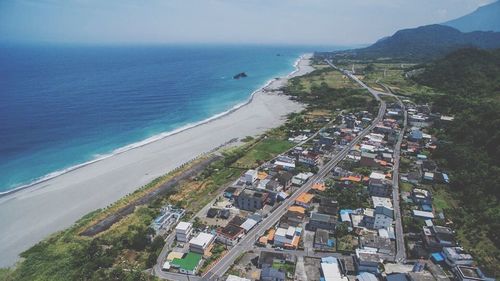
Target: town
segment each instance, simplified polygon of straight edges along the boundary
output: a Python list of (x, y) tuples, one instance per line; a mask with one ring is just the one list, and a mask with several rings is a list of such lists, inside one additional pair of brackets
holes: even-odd
[(448, 176), (429, 156), (439, 144), (431, 129), (437, 127), (445, 127), (454, 117), (433, 113), (428, 105), (420, 104), (369, 88), (351, 72), (327, 63), (369, 91), (380, 103), (378, 115), (365, 111), (341, 112), (334, 118), (319, 116), (315, 122), (322, 125), (318, 131), (308, 128), (291, 131), (289, 141), (295, 145), (287, 151), (253, 169), (243, 172), (240, 178), (228, 185), (219, 196), (189, 221), (183, 220), (183, 211), (166, 206), (162, 215), (155, 220), (154, 227), (158, 233), (169, 231), (166, 244), (154, 269), (157, 276), (172, 280), (347, 280), (371, 281), (380, 280), (394, 281), (467, 280), (476, 281), (489, 280), (481, 271), (470, 254), (466, 253), (455, 240), (454, 233), (447, 220), (433, 196), (434, 186), (450, 183)]

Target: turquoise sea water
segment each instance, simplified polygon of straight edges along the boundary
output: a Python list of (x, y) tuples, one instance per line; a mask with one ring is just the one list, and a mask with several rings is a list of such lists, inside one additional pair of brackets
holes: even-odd
[[(326, 48), (300, 47), (225, 46), (137, 46), (133, 47), (47, 46), (2, 46), (0, 50), (0, 193), (59, 173), (74, 166), (123, 150), (144, 140), (214, 116), (248, 100), (251, 94), (272, 78), (285, 75), (294, 70), (293, 64), (301, 54)], [(248, 78), (235, 80), (231, 77), (240, 72), (247, 72)]]

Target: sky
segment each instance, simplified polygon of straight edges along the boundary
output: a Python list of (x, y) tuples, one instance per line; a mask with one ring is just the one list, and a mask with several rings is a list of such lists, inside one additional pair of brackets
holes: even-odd
[(0, 41), (11, 42), (73, 43), (96, 44), (165, 44), (188, 43), (276, 44), (311, 45), (344, 45), (369, 44), (400, 29), (442, 22), (462, 16), (494, 0), (0, 0)]

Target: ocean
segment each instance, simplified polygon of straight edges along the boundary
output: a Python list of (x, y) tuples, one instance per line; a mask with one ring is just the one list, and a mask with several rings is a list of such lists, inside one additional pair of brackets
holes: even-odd
[[(304, 53), (325, 49), (310, 47), (241, 46), (66, 46), (45, 45), (41, 46), (0, 46), (0, 193), (58, 175), (90, 161), (95, 161), (165, 136), (172, 132), (223, 113), (247, 101), (252, 93), (267, 83), (270, 79), (287, 74), (294, 70), (294, 62)], [(235, 81), (232, 76), (243, 71), (249, 76)]]

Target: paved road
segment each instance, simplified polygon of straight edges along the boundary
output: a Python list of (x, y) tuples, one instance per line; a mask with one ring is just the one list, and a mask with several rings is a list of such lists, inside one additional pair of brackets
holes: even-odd
[(401, 105), (404, 112), (404, 119), (403, 128), (399, 135), (397, 143), (394, 150), (393, 180), (393, 202), (395, 218), (396, 249), (397, 249), (395, 260), (399, 263), (404, 262), (406, 258), (406, 254), (402, 221), (400, 205), (399, 176), (399, 170), (400, 158), (401, 146), (404, 134), (406, 130), (407, 124), (407, 112), (403, 104), (397, 96), (393, 96), (398, 99), (399, 104)]
[(407, 112), (404, 105), (401, 100), (397, 95), (393, 94), (389, 87), (383, 84), (380, 84), (386, 89), (388, 93), (384, 95), (392, 96), (396, 98), (399, 104), (403, 108), (404, 116), (403, 127), (398, 138), (394, 151), (393, 180), (393, 202), (395, 218), (396, 244), (396, 248), (397, 250), (395, 258), (396, 262), (400, 263), (404, 263), (406, 260), (406, 252), (404, 240), (404, 234), (402, 224), (402, 219), (400, 205), (399, 175), (399, 170), (401, 146), (403, 139), (403, 137), (407, 127)]
[[(270, 214), (261, 223), (256, 226), (231, 249), (219, 262), (203, 275), (203, 280), (218, 280), (229, 268), (240, 255), (253, 248), (254, 241), (260, 236), (264, 234), (266, 230), (273, 226), (285, 213), (288, 207), (292, 205), (297, 197), (302, 193), (308, 191), (312, 186), (312, 184), (322, 179), (342, 160), (346, 157), (350, 150), (366, 136), (382, 119), (385, 113), (386, 105), (384, 101), (380, 99), (379, 92), (373, 90), (365, 85), (354, 76), (345, 71), (345, 73), (355, 80), (367, 89), (380, 103), (379, 111), (377, 116), (369, 127), (365, 128), (352, 142), (337, 154), (326, 164), (321, 168), (317, 174), (312, 177), (301, 187), (294, 193), (284, 201)], [(329, 62), (328, 62), (331, 66), (337, 68)]]

